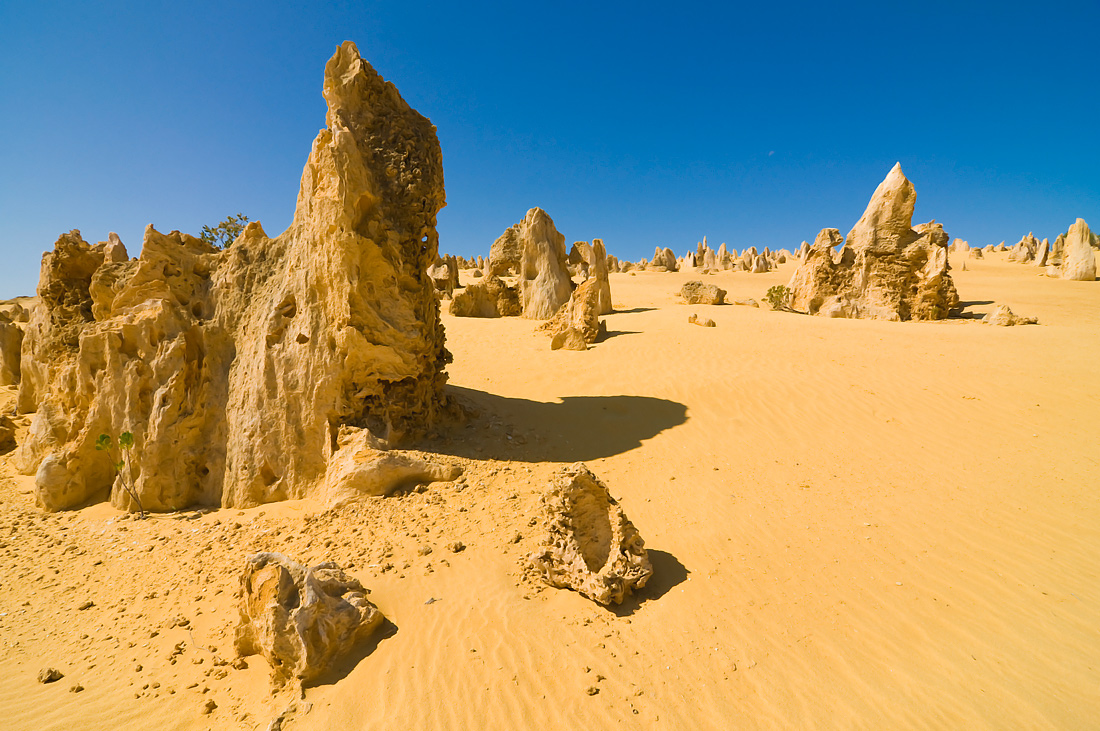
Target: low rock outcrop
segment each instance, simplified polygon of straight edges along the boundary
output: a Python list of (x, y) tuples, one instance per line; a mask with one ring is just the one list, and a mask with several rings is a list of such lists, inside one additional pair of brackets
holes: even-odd
[(911, 227), (916, 195), (913, 186), (904, 176), (899, 163), (890, 172), (874, 193), (863, 215), (849, 233), (844, 248), (836, 253), (835, 248), (843, 241), (836, 229), (823, 229), (790, 281), (793, 308), (815, 314), (845, 317), (896, 320), (941, 320), (959, 308), (959, 298), (949, 273), (947, 249), (948, 237), (941, 225), (933, 222)]
[(324, 504), (333, 507), (364, 497), (379, 497), (387, 495), (399, 488), (410, 485), (453, 480), (459, 477), (463, 470), (459, 467), (416, 457), (402, 451), (389, 449), (368, 430), (342, 426), (338, 435), (335, 453), (327, 468), (320, 497)]
[(635, 590), (643, 588), (653, 573), (641, 536), (609, 492), (605, 484), (581, 462), (562, 469), (542, 498), (541, 526), (544, 533), (541, 547), (526, 558), (526, 566), (532, 574), (551, 586), (572, 589), (601, 604), (619, 604)]
[(700, 317), (694, 313), (688, 317), (688, 322), (691, 324), (695, 324), (704, 327), (716, 327), (716, 323), (713, 319), (706, 317)]
[(449, 313), (456, 316), (489, 318), (519, 316), (522, 311), (520, 304), (518, 291), (493, 274), (481, 281), (468, 286), (454, 296), (449, 306)]
[(538, 328), (552, 335), (551, 349), (582, 349), (576, 346), (576, 333), (587, 344), (595, 343), (606, 334), (606, 326), (599, 318), (600, 282), (594, 278), (590, 278), (577, 287), (570, 299), (553, 317)]
[(250, 558), (240, 579), (239, 618), (235, 640), (237, 652), (242, 656), (262, 654), (271, 665), (273, 681), (279, 686), (289, 681), (307, 682), (315, 678), (377, 629), (384, 622), (384, 616), (367, 598), (368, 591), (333, 562), (325, 562), (309, 568), (277, 553), (258, 553)]
[(230, 248), (221, 251), (190, 235), (147, 230), (139, 259), (123, 261), (107, 257), (107, 244), (90, 246), (76, 232), (62, 236), (43, 261), (40, 299), (25, 333), (19, 408), (37, 411), (17, 460), (23, 471), (36, 474), (36, 501), (44, 509), (59, 510), (108, 493), (118, 508), (132, 508), (107, 455), (94, 449), (100, 433), (133, 432), (133, 482), (144, 508), (163, 512), (195, 505), (248, 506), (310, 494), (323, 487), (327, 466), (337, 454), (340, 426), (366, 428), (390, 445), (428, 430), (451, 408), (443, 389), (448, 361), (438, 301), (427, 270), (437, 257), (436, 214), (444, 204), (442, 156), (432, 123), (407, 105), (393, 85), (383, 80), (349, 42), (340, 47), (325, 68), (323, 93), (328, 105), (327, 127), (318, 134), (304, 170), (293, 223), (280, 237), (269, 239), (258, 222), (251, 222)]
[(1034, 324), (1038, 324), (1038, 319), (1034, 317), (1019, 316), (1013, 313), (1009, 306), (1005, 305), (998, 305), (995, 310), (982, 318), (981, 323), (999, 326), (1010, 326)]
[(680, 295), (687, 304), (698, 304), (719, 305), (723, 303), (727, 291), (711, 284), (705, 284), (700, 281), (692, 281), (684, 284), (680, 291)]

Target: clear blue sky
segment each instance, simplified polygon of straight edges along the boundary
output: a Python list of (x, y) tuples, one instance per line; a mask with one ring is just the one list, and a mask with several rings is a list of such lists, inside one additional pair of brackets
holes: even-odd
[(41, 254), (64, 232), (77, 227), (91, 243), (116, 230), (135, 256), (146, 224), (192, 232), (240, 211), (261, 221), (271, 236), (288, 226), (311, 141), (323, 124), (322, 67), (340, 42), (347, 39), (436, 126), (443, 149), (448, 205), (438, 216), (442, 250), (463, 255), (484, 254), (497, 236), (535, 205), (546, 208), (568, 241), (603, 237), (611, 253), (632, 259), (650, 255), (657, 244), (683, 251), (706, 235), (715, 245), (793, 247), (826, 226), (848, 230), (894, 162), (899, 160), (918, 191), (917, 220), (941, 220), (949, 233), (979, 245), (1017, 239), (1029, 231), (1051, 238), (1081, 216), (1100, 229), (1100, 3), (848, 3), (609, 3), (593, 9), (588, 3), (348, 3), (70, 2), (0, 0), (0, 296), (34, 293)]

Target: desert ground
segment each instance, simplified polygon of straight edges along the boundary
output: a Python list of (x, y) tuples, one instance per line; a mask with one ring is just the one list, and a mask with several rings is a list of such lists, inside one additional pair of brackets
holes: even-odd
[[(614, 313), (605, 317), (610, 336), (586, 352), (552, 351), (532, 320), (443, 317), (451, 353), (448, 388), (474, 415), (418, 448), (465, 468), (464, 477), (332, 509), (304, 500), (247, 509), (155, 514), (141, 521), (104, 503), (48, 514), (34, 506), (33, 483), (0, 455), (0, 697), (6, 729), (675, 729), (868, 728), (1069, 729), (1100, 727), (1100, 370), (1100, 284), (1048, 278), (998, 252), (953, 270), (964, 316), (934, 323), (831, 319), (736, 305), (688, 306), (675, 296), (684, 282), (700, 278), (729, 290), (729, 299), (755, 297), (790, 278), (795, 262), (766, 274), (611, 273)], [(367, 586), (388, 624), (353, 655), (303, 690), (273, 689), (263, 657), (237, 658), (233, 647), (239, 572), (250, 553), (277, 550), (306, 563), (333, 559)], [(539, 541), (529, 523), (555, 470), (582, 460), (603, 479), (644, 538), (656, 573), (641, 594), (612, 609), (524, 578), (521, 562)], [(1039, 318), (1038, 326), (992, 327), (977, 322), (998, 303)], [(35, 678), (49, 666), (65, 677), (44, 685)], [(713, 318), (714, 329), (687, 324), (690, 313)], [(14, 388), (0, 395), (10, 413)]]

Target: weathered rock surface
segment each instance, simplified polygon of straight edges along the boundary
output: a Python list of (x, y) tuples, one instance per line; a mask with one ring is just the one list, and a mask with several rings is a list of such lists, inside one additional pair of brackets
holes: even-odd
[(1013, 313), (1011, 309), (1006, 305), (998, 305), (995, 310), (982, 318), (981, 323), (999, 326), (1010, 326), (1034, 324), (1038, 323), (1037, 318), (1033, 317), (1019, 316)]
[(491, 275), (480, 282), (466, 287), (454, 296), (449, 307), (450, 314), (462, 317), (479, 317), (488, 318), (518, 316), (522, 313), (517, 289), (509, 286), (497, 276)]
[(714, 285), (704, 283), (700, 281), (692, 281), (684, 284), (680, 292), (680, 296), (684, 299), (687, 304), (698, 304), (719, 305), (723, 303), (727, 291)]
[(1096, 255), (1092, 248), (1093, 235), (1084, 219), (1078, 218), (1070, 228), (1064, 240), (1059, 275), (1064, 279), (1080, 281), (1094, 281), (1096, 277)]
[(439, 257), (433, 265), (428, 268), (427, 273), (437, 291), (447, 298), (453, 297), (454, 290), (459, 287), (459, 265), (456, 257), (451, 255), (444, 257)]
[(813, 246), (790, 280), (793, 308), (813, 314), (859, 318), (898, 320), (942, 320), (959, 307), (959, 298), (948, 270), (947, 244), (949, 240), (941, 225), (933, 222), (910, 227), (917, 194), (898, 163), (877, 188), (864, 214), (849, 233), (844, 248), (833, 253), (842, 240), (837, 229), (822, 229)]
[(619, 604), (635, 590), (643, 588), (653, 573), (641, 536), (609, 492), (605, 484), (581, 462), (562, 469), (542, 498), (542, 528), (545, 532), (541, 548), (528, 556), (526, 562), (530, 572), (553, 587), (573, 589), (601, 604)]
[(147, 229), (140, 258), (123, 262), (106, 260), (105, 245), (89, 246), (75, 233), (63, 235), (43, 260), (40, 299), (25, 333), (19, 408), (38, 411), (16, 461), (25, 472), (36, 473), (36, 500), (49, 511), (69, 507), (110, 491), (117, 507), (130, 508), (108, 455), (93, 448), (100, 433), (133, 432), (134, 485), (145, 508), (161, 512), (196, 505), (246, 506), (307, 495), (322, 488), (341, 425), (366, 428), (390, 444), (430, 429), (450, 406), (443, 390), (447, 353), (434, 286), (426, 271), (437, 257), (436, 214), (444, 204), (442, 159), (434, 128), (362, 59), (352, 43), (342, 45), (326, 66), (323, 93), (328, 104), (327, 127), (318, 134), (304, 170), (293, 223), (279, 238), (269, 239), (258, 222), (251, 222), (230, 249), (218, 250), (191, 236)]
[(578, 347), (566, 347), (577, 343), (575, 333), (579, 333), (585, 344), (592, 344), (602, 338), (606, 333), (605, 323), (599, 319), (600, 283), (596, 278), (590, 278), (577, 287), (570, 299), (551, 319), (538, 328), (552, 334), (552, 348), (582, 349)]
[(460, 467), (419, 458), (403, 452), (389, 449), (367, 430), (341, 426), (337, 441), (337, 449), (327, 468), (320, 497), (325, 504), (332, 507), (363, 497), (379, 497), (387, 495), (399, 488), (410, 485), (453, 480), (463, 474)]
[(594, 239), (592, 243), (578, 242), (575, 245), (586, 266), (586, 278), (596, 279), (597, 295), (597, 315), (610, 314), (613, 310), (606, 250), (601, 239)]
[(15, 424), (12, 419), (5, 415), (0, 415), (0, 454), (10, 451), (16, 444), (15, 438), (16, 428)]
[(567, 327), (566, 329), (561, 330), (554, 334), (551, 340), (551, 350), (560, 350), (585, 351), (589, 349), (583, 332), (575, 327)]
[[(529, 210), (523, 220), (509, 229), (501, 238), (507, 238), (520, 248), (519, 279), (518, 284), (522, 316), (531, 319), (547, 320), (569, 299), (573, 287), (569, 271), (563, 235), (557, 231), (552, 220), (546, 212), (537, 207)], [(497, 274), (497, 264), (490, 264), (490, 274)]]
[(655, 266), (663, 266), (667, 271), (672, 272), (678, 271), (678, 264), (674, 252), (669, 248), (664, 248), (656, 247), (651, 264)]
[(0, 313), (0, 386), (16, 385), (20, 382), (21, 364), (21, 353), (23, 337), (23, 330), (13, 322), (7, 321), (7, 317)]
[(237, 652), (243, 656), (262, 654), (271, 665), (273, 681), (278, 685), (292, 680), (310, 681), (322, 673), (339, 657), (345, 654), (382, 624), (384, 616), (367, 598), (368, 591), (333, 562), (325, 562), (309, 568), (277, 553), (258, 553), (250, 558), (241, 576), (239, 608), (240, 617), (235, 640)]

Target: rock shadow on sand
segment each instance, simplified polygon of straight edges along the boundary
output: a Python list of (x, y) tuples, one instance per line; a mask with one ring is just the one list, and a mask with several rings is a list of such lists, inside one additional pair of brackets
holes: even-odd
[(303, 684), (303, 688), (334, 685), (348, 676), (361, 661), (373, 653), (383, 641), (397, 634), (398, 629), (396, 625), (386, 618), (371, 635), (355, 645), (347, 654), (337, 657), (325, 671), (311, 680)]
[(690, 571), (672, 554), (647, 547), (647, 554), (654, 571), (652, 576), (644, 588), (626, 598), (621, 604), (608, 606), (607, 610), (620, 617), (633, 615), (640, 607), (649, 602), (657, 601), (675, 587), (687, 580)]
[(508, 397), (456, 386), (447, 386), (448, 391), (472, 414), (469, 423), (451, 432), (446, 439), (431, 442), (430, 448), (433, 452), (476, 459), (571, 463), (611, 457), (638, 448), (645, 441), (668, 429), (687, 422), (687, 408), (684, 404), (656, 397), (624, 395), (606, 396), (565, 396), (555, 403)]

